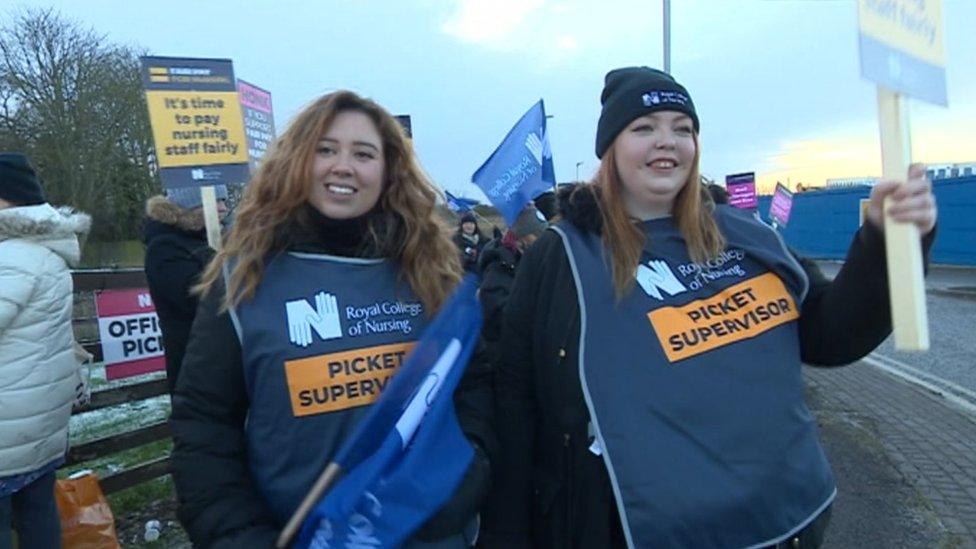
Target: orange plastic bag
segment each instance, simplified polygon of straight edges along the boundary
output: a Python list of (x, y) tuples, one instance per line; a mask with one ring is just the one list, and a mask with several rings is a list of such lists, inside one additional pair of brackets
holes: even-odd
[(90, 471), (82, 471), (66, 479), (56, 481), (55, 493), (62, 529), (62, 546), (66, 549), (120, 549), (115, 529), (113, 515), (108, 502), (99, 485), (97, 475)]

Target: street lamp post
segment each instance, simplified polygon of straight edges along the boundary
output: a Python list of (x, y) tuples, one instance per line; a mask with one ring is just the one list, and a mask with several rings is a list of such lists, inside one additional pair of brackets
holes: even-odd
[(579, 173), (579, 169), (580, 167), (583, 163), (584, 162), (580, 161), (576, 163), (576, 177), (575, 181), (578, 182), (580, 181)]
[(663, 49), (664, 71), (670, 74), (671, 70), (670, 33), (670, 0), (662, 0), (663, 4)]

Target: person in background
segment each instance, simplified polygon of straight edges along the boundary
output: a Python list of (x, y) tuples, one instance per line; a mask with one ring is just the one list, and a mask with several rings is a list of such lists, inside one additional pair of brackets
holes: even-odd
[[(352, 92), (338, 91), (319, 98), (300, 112), (278, 139), (247, 188), (223, 247), (206, 269), (199, 288), (203, 293), (172, 400), (173, 474), (179, 502), (178, 515), (194, 545), (207, 547), (270, 547), (322, 471), (349, 438), (462, 277), (462, 269), (448, 229), (434, 214), (439, 194), (421, 170), (399, 123), (381, 106)], [(454, 395), (459, 424), (475, 449), (475, 457), (455, 494), (408, 542), (407, 547), (449, 549), (470, 546), (475, 514), (486, 494), (489, 476), (491, 384), (471, 379), (469, 368)], [(343, 373), (326, 368), (327, 364), (354, 364)]]
[(548, 225), (539, 211), (530, 203), (520, 213), (512, 227), (507, 230), (496, 246), (484, 249), (479, 264), (479, 272), (482, 277), (479, 293), (484, 315), (484, 324), (482, 333), (487, 343), (494, 348), (501, 334), (501, 314), (508, 297), (518, 264), (525, 252), (545, 230)]
[[(146, 204), (147, 219), (144, 234), (146, 248), (145, 270), (150, 292), (160, 321), (165, 352), (167, 378), (170, 392), (174, 390), (198, 304), (198, 298), (190, 289), (197, 284), (201, 273), (213, 256), (213, 250), (208, 246), (200, 188), (191, 187), (165, 190), (165, 195), (151, 197)], [(223, 221), (227, 214), (227, 188), (223, 184), (215, 187), (218, 216)]]
[(556, 215), (558, 211), (557, 196), (557, 191), (562, 191), (568, 184), (558, 185), (554, 190), (548, 190), (538, 195), (533, 201), (534, 205), (537, 209), (546, 219), (551, 221)]
[(459, 220), (459, 226), (454, 238), (454, 242), (459, 249), (462, 265), (465, 271), (476, 272), (480, 255), (487, 241), (486, 237), (481, 233), (474, 213), (469, 211), (462, 214)]
[(718, 205), (727, 205), (729, 201), (729, 192), (723, 187), (714, 183), (709, 183), (704, 185), (708, 193), (709, 197), (713, 204)]
[(872, 189), (867, 221), (854, 236), (845, 263), (833, 282), (811, 276), (794, 259), (776, 231), (742, 210), (706, 202), (699, 180), (699, 119), (689, 92), (669, 75), (643, 66), (613, 70), (606, 75), (595, 149), (601, 163), (592, 183), (578, 186), (559, 207), (563, 220), (548, 230), (523, 256), (504, 312), (496, 386), (496, 412), (501, 456), (494, 465), (493, 490), (506, 505), (499, 507), (495, 547), (819, 547), (838, 491), (805, 402), (801, 363), (834, 367), (855, 362), (878, 346), (891, 333), (882, 206), (898, 221), (918, 226), (924, 251), (931, 247), (938, 211), (922, 165), (911, 166), (904, 180), (885, 180)]
[[(521, 258), (548, 226), (540, 211), (531, 202), (521, 212), (514, 223), (495, 246), (488, 245), (483, 252), (479, 267), (482, 280), (479, 292), (484, 318), (479, 346), (469, 368), (494, 375), (501, 352), (500, 345), (503, 313)], [(482, 540), (490, 544), (497, 527), (495, 517), (500, 515), (500, 509), (509, 504), (502, 493), (490, 493), (482, 517)], [(497, 466), (503, 468), (506, 464), (499, 462)]]
[(11, 530), (17, 530), (20, 548), (60, 548), (60, 521), (54, 498), (55, 470), (64, 462), (71, 410), (80, 382), (80, 368), (75, 356), (72, 327), (73, 287), (69, 268), (78, 264), (81, 253), (81, 241), (90, 228), (90, 217), (64, 208), (57, 209), (46, 202), (37, 174), (24, 154), (0, 152), (0, 549), (12, 548)]

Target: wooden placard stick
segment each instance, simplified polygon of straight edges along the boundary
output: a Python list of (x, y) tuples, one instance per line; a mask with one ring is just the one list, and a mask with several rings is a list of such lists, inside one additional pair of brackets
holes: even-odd
[(213, 186), (206, 186), (200, 188), (208, 245), (213, 249), (219, 251), (222, 245), (221, 236), (220, 223), (215, 190)]
[[(887, 199), (884, 206), (884, 226), (890, 299), (896, 350), (923, 351), (929, 349), (929, 337), (920, 232), (915, 225), (895, 222), (887, 213)], [(883, 171), (884, 179), (906, 179), (911, 159), (911, 147), (908, 120), (902, 97), (898, 94), (878, 85), (878, 101)]]
[(286, 549), (299, 532), (305, 520), (313, 509), (326, 493), (342, 471), (341, 466), (334, 462), (330, 462), (312, 487), (279, 535), (276, 544), (276, 549)]

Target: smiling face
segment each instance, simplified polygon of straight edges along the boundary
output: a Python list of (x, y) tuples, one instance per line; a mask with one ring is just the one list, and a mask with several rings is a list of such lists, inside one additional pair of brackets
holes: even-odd
[(369, 116), (362, 112), (352, 110), (339, 112), (331, 125), (319, 141), (313, 161), (311, 187), (307, 201), (322, 214), (332, 219), (348, 219), (360, 216), (368, 212), (376, 205), (382, 192), (385, 166), (383, 144), (379, 131)]
[(644, 220), (670, 215), (676, 197), (687, 182), (692, 171), (697, 147), (691, 117), (675, 111), (657, 111), (635, 119), (617, 136), (613, 144), (616, 166), (622, 185), (622, 197), (629, 216)]

